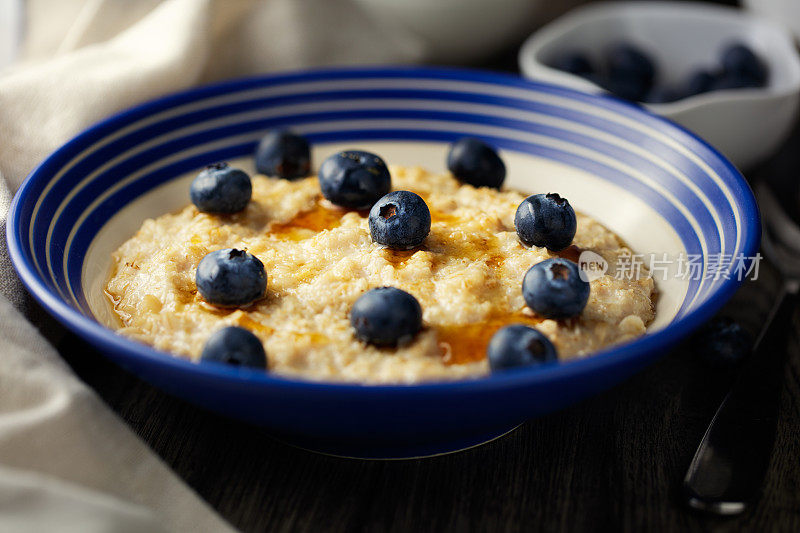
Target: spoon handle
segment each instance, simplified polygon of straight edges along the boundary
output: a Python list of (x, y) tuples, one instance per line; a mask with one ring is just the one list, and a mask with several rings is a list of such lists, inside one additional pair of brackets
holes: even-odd
[(758, 495), (767, 470), (774, 441), (786, 350), (786, 339), (794, 309), (798, 303), (798, 284), (789, 281), (783, 286), (751, 353), (744, 361), (737, 379), (711, 421), (688, 469), (683, 484), (685, 496), (690, 507), (720, 515), (734, 515), (742, 512)]

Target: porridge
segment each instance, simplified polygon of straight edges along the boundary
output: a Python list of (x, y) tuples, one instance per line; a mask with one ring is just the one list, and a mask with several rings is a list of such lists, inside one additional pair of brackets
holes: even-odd
[[(557, 350), (559, 360), (584, 357), (600, 349), (642, 335), (654, 316), (656, 287), (645, 271), (631, 280), (605, 275), (591, 281), (588, 299), (579, 314), (571, 318), (546, 318), (530, 310), (519, 287), (531, 266), (556, 256), (574, 261), (587, 249), (613, 264), (630, 251), (614, 233), (585, 215), (576, 214), (577, 226), (571, 245), (556, 253), (544, 247), (523, 245), (515, 229), (515, 213), (526, 195), (463, 183), (449, 174), (433, 174), (421, 168), (390, 167), (392, 191), (412, 191), (421, 197), (430, 210), (430, 230), (422, 244), (404, 251), (373, 242), (367, 210), (347, 209), (327, 201), (316, 177), (285, 179), (256, 175), (252, 177), (252, 197), (243, 210), (232, 214), (203, 213), (194, 205), (144, 222), (139, 231), (116, 251), (106, 293), (120, 322), (118, 332), (179, 357), (197, 361), (210, 335), (224, 326), (239, 326), (252, 332), (261, 342), (266, 353), (268, 370), (277, 375), (320, 380), (371, 383), (410, 383), (481, 376), (490, 372), (486, 348), (496, 331), (511, 324), (525, 324), (542, 333)], [(402, 289), (417, 299), (422, 311), (422, 329), (394, 348), (367, 343), (356, 337), (349, 315), (356, 301), (370, 289), (386, 286)], [(266, 273), (266, 293), (250, 304), (227, 307), (212, 305), (199, 292), (195, 277), (199, 262), (209, 253), (228, 248), (244, 250), (262, 262)]]

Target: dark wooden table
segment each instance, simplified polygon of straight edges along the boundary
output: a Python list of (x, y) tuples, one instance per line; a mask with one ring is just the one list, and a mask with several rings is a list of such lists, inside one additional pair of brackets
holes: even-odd
[[(796, 319), (789, 341), (790, 358), (786, 370), (776, 446), (763, 495), (757, 506), (742, 516), (724, 520), (700, 516), (683, 507), (678, 488), (700, 437), (727, 389), (731, 376), (712, 370), (699, 360), (686, 343), (640, 374), (612, 390), (560, 412), (525, 424), (504, 438), (469, 451), (431, 459), (388, 462), (339, 459), (297, 450), (275, 441), (256, 428), (214, 415), (167, 395), (113, 365), (70, 335), (59, 345), (63, 355), (76, 371), (165, 461), (232, 524), (246, 531), (435, 531), (440, 530), (507, 531), (663, 530), (678, 531), (800, 531), (800, 349)], [(723, 311), (756, 332), (771, 303), (777, 279), (768, 265), (762, 265), (759, 281), (748, 282)], [(766, 171), (793, 178), (800, 175), (800, 158), (792, 147), (800, 147), (800, 128), (782, 155), (773, 160)], [(513, 65), (512, 57), (494, 65)]]

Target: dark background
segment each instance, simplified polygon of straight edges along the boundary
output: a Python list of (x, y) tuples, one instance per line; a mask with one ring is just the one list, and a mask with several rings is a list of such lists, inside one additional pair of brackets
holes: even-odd
[[(624, 530), (729, 531), (800, 531), (800, 353), (796, 316), (788, 341), (789, 358), (784, 379), (777, 438), (763, 494), (757, 505), (738, 518), (720, 519), (699, 515), (684, 507), (678, 487), (705, 428), (730, 384), (731, 373), (708, 368), (693, 352), (690, 340), (642, 373), (610, 391), (555, 414), (525, 424), (504, 438), (471, 450), (431, 459), (402, 461), (361, 461), (328, 457), (292, 448), (271, 439), (259, 429), (214, 415), (169, 396), (120, 369), (70, 335), (60, 344), (60, 351), (80, 376), (182, 477), (232, 524), (246, 531), (427, 531), (432, 530), (565, 531)], [(759, 280), (747, 282), (721, 314), (736, 318), (755, 334), (773, 301), (778, 279), (769, 264), (762, 264)], [(747, 176), (793, 180), (800, 175), (800, 125), (781, 154)], [(476, 67), (516, 72), (516, 46)]]

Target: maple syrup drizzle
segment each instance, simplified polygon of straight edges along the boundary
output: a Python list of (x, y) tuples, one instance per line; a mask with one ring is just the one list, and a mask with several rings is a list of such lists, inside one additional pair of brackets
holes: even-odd
[(445, 364), (462, 364), (480, 361), (485, 358), (488, 345), (493, 335), (503, 327), (514, 324), (522, 324), (530, 326), (534, 326), (542, 321), (541, 318), (517, 312), (488, 319), (481, 323), (452, 326), (439, 326), (434, 328), (438, 336), (438, 345)]
[(554, 253), (559, 257), (578, 263), (580, 254), (584, 250), (573, 244), (563, 250)]
[(382, 249), (382, 253), (385, 260), (391, 263), (396, 267), (400, 266), (410, 259), (414, 254), (424, 248), (417, 248), (409, 250), (394, 250), (390, 248)]
[(268, 335), (272, 334), (274, 331), (274, 329), (263, 324), (257, 321), (252, 319), (248, 315), (243, 315), (237, 318), (239, 326)]
[(430, 209), (432, 223), (440, 222), (445, 223), (454, 223), (459, 221), (459, 217), (457, 216), (434, 209)]
[(274, 235), (295, 236), (299, 233), (298, 230), (309, 230), (313, 232), (319, 232), (336, 228), (341, 224), (341, 219), (348, 211), (343, 209), (326, 207), (318, 199), (311, 209), (301, 212), (289, 221), (281, 223), (273, 223), (270, 228), (269, 233)]

